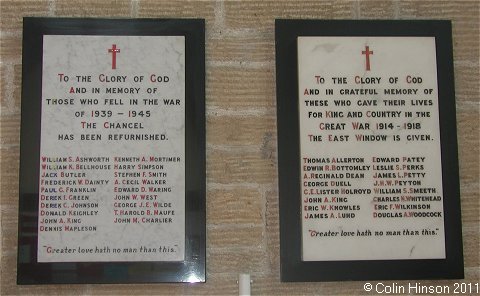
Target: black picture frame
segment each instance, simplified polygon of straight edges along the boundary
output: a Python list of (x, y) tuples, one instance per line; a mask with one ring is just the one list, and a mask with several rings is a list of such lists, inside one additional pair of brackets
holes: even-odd
[[(451, 22), (443, 20), (408, 21), (378, 20), (299, 20), (277, 19), (275, 23), (278, 148), (280, 236), (281, 280), (286, 282), (377, 280), (451, 279), (464, 277), (458, 160), (453, 67)], [(309, 261), (302, 261), (301, 252), (301, 187), (300, 164), (298, 85), (297, 36), (423, 36), (436, 37), (436, 50), (441, 144), (441, 154), (443, 183), (446, 259), (402, 260)]]
[[(205, 226), (206, 192), (205, 135), (205, 19), (111, 19), (77, 18), (32, 18), (28, 17), (24, 19), (23, 44), (22, 99), (19, 206), (17, 284), (56, 284), (117, 283), (206, 282)], [(37, 263), (37, 257), (39, 194), (39, 168), (41, 125), (42, 73), (42, 48), (44, 35), (93, 35), (116, 36), (185, 36), (185, 167), (185, 260), (180, 262), (69, 262)]]

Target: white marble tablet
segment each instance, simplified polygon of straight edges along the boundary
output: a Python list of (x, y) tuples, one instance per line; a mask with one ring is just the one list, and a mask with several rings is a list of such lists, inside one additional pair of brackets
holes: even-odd
[(302, 216), (302, 261), (408, 259), (428, 259), (445, 258), (444, 219), (436, 57), (435, 38), (431, 37), (298, 37), (299, 108)]
[(181, 36), (98, 36), (48, 35), (43, 40), (42, 108), (41, 133), (38, 244), (38, 262), (141, 261), (184, 261), (185, 237), (185, 38)]

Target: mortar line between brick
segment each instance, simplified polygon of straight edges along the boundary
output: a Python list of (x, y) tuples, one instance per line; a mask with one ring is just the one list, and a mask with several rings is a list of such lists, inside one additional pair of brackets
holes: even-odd
[(56, 10), (56, 1), (54, 0), (49, 0), (48, 3), (48, 16), (53, 17), (51, 16), (55, 16)]
[(213, 32), (222, 32), (225, 27), (225, 9), (224, 2), (221, 0), (217, 0), (215, 4), (214, 12), (215, 16)]
[(4, 59), (2, 58), (1, 62), (0, 60), (0, 65), (7, 66), (7, 65), (12, 66), (21, 65), (22, 61), (22, 60), (21, 56), (19, 56), (14, 58)]
[(473, 108), (477, 108), (477, 110), (480, 106), (480, 102), (478, 101), (470, 101), (470, 96), (462, 96), (456, 95), (456, 97), (457, 99), (462, 98), (467, 98), (466, 100), (456, 101), (456, 109), (458, 110), (469, 111)]
[(207, 61), (207, 67), (225, 67), (240, 68), (257, 69), (270, 68), (274, 66), (274, 61), (262, 62), (238, 61)]
[(14, 65), (10, 64), (9, 64), (7, 65), (6, 66), (5, 77), (0, 77), (1, 79), (5, 80), (5, 89), (4, 91), (6, 98), (4, 98), (5, 106), (2, 106), (2, 111), (1, 115), (5, 115), (4, 111), (8, 111), (5, 113), (11, 113), (13, 112), (15, 108), (14, 95), (14, 71)]
[(398, 0), (394, 0), (392, 4), (393, 10), (394, 19), (399, 19), (400, 17), (400, 4)]
[(207, 224), (207, 229), (218, 230), (238, 229), (242, 229), (247, 228), (257, 227), (261, 226), (260, 224), (250, 223), (238, 223), (236, 224)]
[(238, 153), (243, 152), (247, 152), (254, 153), (260, 151), (261, 147), (261, 145), (245, 145), (239, 146), (227, 145), (223, 145), (207, 144), (207, 149), (216, 150), (214, 151), (232, 152), (236, 152)]
[(240, 183), (231, 183), (227, 184), (221, 183), (209, 182), (207, 179), (207, 191), (212, 190), (225, 190), (246, 189), (254, 189), (259, 190), (260, 187), (263, 186), (267, 188), (273, 188), (274, 184), (272, 183), (258, 184), (260, 183), (250, 183), (246, 182)]
[(210, 248), (210, 252), (216, 253), (217, 252), (218, 253), (227, 251), (229, 253), (233, 252), (237, 252), (253, 250), (261, 250), (261, 247), (255, 246), (229, 246), (227, 247), (220, 247)]
[(478, 60), (455, 60), (454, 58), (454, 66), (462, 66), (471, 67), (476, 68), (474, 67), (479, 67), (480, 63), (480, 61)]
[(478, 273), (478, 267), (465, 267), (466, 272), (467, 271), (471, 271), (473, 273)]
[(354, 3), (356, 4), (352, 7), (354, 7), (353, 16), (354, 19), (360, 19), (361, 13), (360, 4), (360, 0), (358, 0)]
[(20, 30), (15, 30), (11, 31), (9, 30), (5, 31), (3, 30), (1, 31), (0, 32), (0, 36), (3, 37), (22, 37), (22, 31)]
[[(476, 183), (471, 183), (459, 184), (461, 185), (460, 190), (461, 188), (461, 193), (469, 193), (478, 192), (480, 186), (479, 186), (478, 182)], [(480, 203), (480, 200), (479, 201)]]
[(0, 144), (0, 149), (6, 149), (19, 148), (20, 146), (20, 144)]
[(5, 106), (0, 105), (0, 114), (3, 118), (4, 115), (5, 117), (10, 116), (19, 116), (21, 115), (20, 108), (17, 110), (7, 110)]
[(464, 227), (462, 228), (463, 232), (464, 233), (468, 231), (471, 232), (479, 231), (479, 235), (480, 233), (480, 224), (479, 226), (478, 222), (472, 222), (468, 223), (462, 223)]
[(275, 111), (273, 106), (269, 108), (262, 107), (258, 108), (232, 109), (226, 109), (214, 106), (207, 106), (206, 109), (207, 116), (230, 116), (228, 117), (235, 116), (243, 117), (256, 116), (262, 116), (269, 115), (273, 116)]
[(130, 4), (131, 12), (131, 17), (135, 17), (134, 18), (138, 17), (139, 5), (140, 5), (139, 0), (131, 0)]
[[(267, 217), (266, 213), (267, 209), (267, 199), (266, 195), (268, 190), (264, 186), (260, 186), (259, 190), (261, 195), (262, 200), (261, 205), (262, 203), (262, 242), (263, 250), (268, 261), (269, 255), (268, 257), (268, 252), (269, 248), (268, 247), (267, 225)], [(271, 266), (267, 263), (267, 267)]]
[(238, 29), (226, 28), (224, 27), (221, 31), (214, 28), (209, 36), (209, 38), (213, 39), (232, 38), (263, 38), (263, 39), (267, 37), (267, 32), (260, 30), (248, 28)]

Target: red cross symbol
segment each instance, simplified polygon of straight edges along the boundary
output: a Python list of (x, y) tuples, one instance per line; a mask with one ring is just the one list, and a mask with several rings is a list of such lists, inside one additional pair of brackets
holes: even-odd
[(365, 51), (362, 51), (362, 55), (365, 54), (366, 56), (366, 71), (370, 71), (370, 54), (374, 55), (373, 54), (373, 53), (374, 52), (369, 50), (369, 46), (366, 46), (365, 49)]
[(111, 53), (112, 53), (112, 69), (116, 69), (116, 54), (119, 53), (120, 53), (120, 49), (118, 49), (116, 48), (116, 44), (113, 44), (111, 49), (108, 49), (108, 52)]

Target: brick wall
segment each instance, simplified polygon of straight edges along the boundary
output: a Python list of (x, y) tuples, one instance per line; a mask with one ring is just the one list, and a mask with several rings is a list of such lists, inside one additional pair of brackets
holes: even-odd
[[(175, 294), (238, 294), (236, 280), (239, 272), (252, 274), (252, 294), (336, 294), (364, 294), (361, 282), (327, 283), (279, 283), (279, 243), (275, 87), (274, 18), (357, 19), (452, 19), (453, 25), (454, 59), (459, 153), (466, 282), (478, 282), (480, 273), (479, 268), (479, 101), (479, 1), (324, 1), (187, 1), (121, 0), (117, 1), (71, 0), (16, 1), (0, 0), (1, 13), (0, 66), (0, 94), (1, 114), (0, 118), (1, 212), (1, 295), (22, 294), (110, 294), (114, 295)], [(131, 17), (206, 18), (207, 194), (207, 283), (199, 285), (90, 285), (16, 286), (19, 145), (21, 86), (22, 16), (77, 17)], [(424, 281), (425, 284), (450, 284), (454, 281)]]

